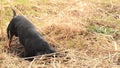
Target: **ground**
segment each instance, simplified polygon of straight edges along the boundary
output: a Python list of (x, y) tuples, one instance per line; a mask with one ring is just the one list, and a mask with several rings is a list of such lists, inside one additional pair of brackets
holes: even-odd
[[(0, 16), (0, 67), (3, 68), (120, 68), (120, 1), (118, 0), (22, 0), (3, 0), (1, 1)], [(10, 7), (14, 8), (18, 14), (24, 15), (27, 18), (34, 24), (37, 29), (44, 37), (54, 48), (57, 52), (59, 54), (51, 54), (34, 57), (36, 58), (31, 62), (30, 62), (19, 56), (23, 53), (24, 53), (24, 49), (20, 43), (19, 42), (18, 38), (16, 37), (13, 38), (12, 43), (10, 49), (5, 48), (5, 46), (8, 42), (6, 31), (6, 29), (13, 15)]]

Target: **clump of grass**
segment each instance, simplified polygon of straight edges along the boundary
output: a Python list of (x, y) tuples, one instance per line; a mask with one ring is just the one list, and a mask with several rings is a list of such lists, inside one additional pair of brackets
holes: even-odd
[[(42, 32), (44, 34), (48, 36), (47, 39), (48, 39), (53, 43), (55, 42), (49, 38), (51, 38), (55, 40), (55, 41), (59, 43), (59, 45), (56, 45), (62, 48), (63, 46), (67, 48), (75, 47), (80, 46), (81, 46), (86, 43), (83, 43), (86, 41), (83, 42), (81, 38), (81, 33), (82, 35), (85, 31), (86, 30), (82, 29), (78, 26), (77, 27), (78, 24), (63, 23), (51, 23), (51, 24), (43, 26), (41, 29), (43, 29)], [(80, 42), (81, 40), (81, 44)]]
[(112, 28), (107, 27), (103, 26), (94, 25), (90, 25), (88, 28), (89, 31), (99, 33), (104, 34), (108, 34), (109, 35), (115, 33), (116, 31)]

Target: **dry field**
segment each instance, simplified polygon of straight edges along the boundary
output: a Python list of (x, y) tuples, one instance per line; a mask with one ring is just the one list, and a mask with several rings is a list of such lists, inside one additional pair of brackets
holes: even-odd
[[(0, 52), (0, 68), (120, 68), (120, 1), (118, 0), (0, 0)], [(6, 31), (7, 26), (12, 18), (13, 15), (10, 7), (14, 8), (18, 14), (22, 14), (23, 15), (31, 21), (35, 25), (38, 30), (45, 38), (54, 48), (59, 54), (54, 54), (50, 57), (51, 54), (34, 57), (36, 58), (31, 62), (23, 59), (25, 58), (20, 58), (20, 55), (24, 52), (24, 48), (22, 46), (19, 42), (17, 37), (14, 37), (10, 49), (6, 49), (5, 46), (8, 42)]]

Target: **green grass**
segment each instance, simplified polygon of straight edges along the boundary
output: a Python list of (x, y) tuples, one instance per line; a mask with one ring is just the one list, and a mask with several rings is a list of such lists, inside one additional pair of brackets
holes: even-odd
[(107, 34), (112, 34), (116, 32), (113, 28), (111, 28), (103, 26), (94, 25), (90, 25), (88, 28), (89, 31), (98, 33)]
[(30, 3), (29, 0), (16, 0), (15, 3), (16, 4), (27, 5), (31, 4)]

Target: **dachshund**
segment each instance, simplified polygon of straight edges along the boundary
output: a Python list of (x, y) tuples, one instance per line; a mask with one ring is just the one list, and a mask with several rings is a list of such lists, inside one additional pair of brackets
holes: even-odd
[(14, 36), (19, 37), (19, 40), (20, 42), (23, 46), (25, 50), (24, 58), (25, 57), (29, 57), (45, 54), (54, 53), (55, 51), (43, 37), (36, 29), (34, 25), (28, 20), (23, 16), (21, 15), (17, 15), (14, 9), (12, 9), (13, 13), (13, 17), (9, 24), (7, 28), (7, 34), (9, 41), (8, 48), (10, 47), (11, 41), (13, 36), (16, 35)]

